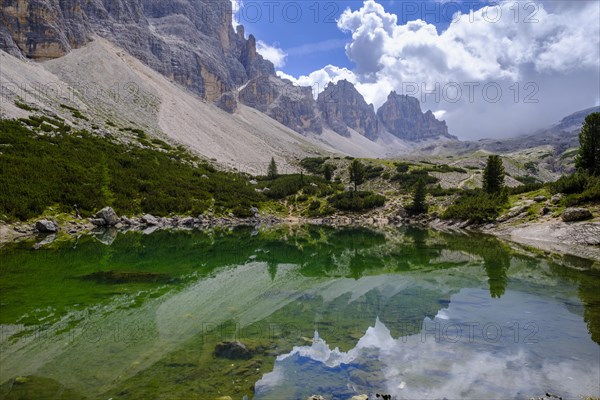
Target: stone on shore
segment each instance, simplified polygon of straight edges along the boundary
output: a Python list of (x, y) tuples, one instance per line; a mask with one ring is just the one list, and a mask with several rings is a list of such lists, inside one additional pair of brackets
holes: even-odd
[(594, 218), (592, 214), (588, 209), (582, 208), (568, 208), (562, 213), (561, 217), (564, 222), (569, 222), (580, 221), (589, 219)]
[(142, 223), (147, 224), (145, 225), (155, 226), (160, 224), (159, 220), (155, 217), (149, 214), (145, 214), (141, 219)]
[(38, 231), (44, 233), (56, 233), (58, 230), (58, 224), (55, 222), (43, 219), (44, 220), (41, 220), (37, 221), (35, 226)]
[(112, 226), (116, 225), (119, 221), (119, 218), (115, 211), (110, 207), (105, 207), (97, 213), (96, 212), (95, 218), (97, 219), (101, 219), (104, 221), (104, 225), (108, 226)]

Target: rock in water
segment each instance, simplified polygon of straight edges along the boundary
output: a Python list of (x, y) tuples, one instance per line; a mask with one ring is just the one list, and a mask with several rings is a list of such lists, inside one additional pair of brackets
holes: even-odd
[(219, 358), (223, 358), (235, 360), (242, 359), (250, 359), (252, 356), (252, 352), (242, 343), (238, 341), (232, 342), (224, 342), (217, 344), (215, 348), (214, 355)]
[(58, 224), (52, 221), (47, 220), (43, 219), (44, 220), (37, 221), (35, 226), (36, 228), (39, 232), (48, 233), (56, 233), (58, 230)]
[(569, 222), (585, 220), (593, 218), (592, 213), (588, 209), (582, 208), (568, 208), (562, 213), (561, 217), (564, 222)]
[(100, 219), (104, 221), (104, 225), (108, 226), (112, 226), (116, 225), (119, 221), (119, 218), (115, 211), (110, 207), (106, 207), (101, 210), (95, 215), (96, 219)]

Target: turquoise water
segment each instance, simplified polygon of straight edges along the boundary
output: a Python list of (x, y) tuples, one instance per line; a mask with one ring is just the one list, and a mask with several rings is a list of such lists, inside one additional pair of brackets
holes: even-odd
[[(276, 228), (142, 233), (106, 232), (72, 241), (53, 242), (35, 250), (35, 242), (13, 243), (0, 248), (0, 398), (179, 399), (251, 398), (262, 399), (304, 399), (314, 393), (330, 399), (348, 399), (357, 394), (387, 393), (398, 399), (525, 398), (551, 392), (570, 398), (600, 395), (600, 273), (590, 260), (552, 257), (514, 249), (494, 238), (414, 229), (371, 230), (281, 226)], [(218, 343), (240, 341), (246, 348), (244, 358), (214, 354)]]

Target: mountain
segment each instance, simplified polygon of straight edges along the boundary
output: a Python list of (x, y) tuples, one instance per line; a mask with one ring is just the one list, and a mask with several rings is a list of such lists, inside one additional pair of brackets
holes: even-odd
[(370, 139), (374, 139), (378, 137), (379, 123), (372, 104), (368, 105), (362, 96), (351, 83), (346, 80), (341, 80), (335, 84), (329, 83), (325, 90), (318, 95), (317, 106), (324, 120), (332, 130), (341, 135), (346, 137), (350, 136), (349, 128), (353, 129), (362, 135)]
[(267, 75), (263, 75), (249, 81), (239, 92), (239, 101), (268, 115), (282, 124), (300, 133), (321, 133), (323, 128), (321, 119), (317, 114), (311, 88), (307, 87), (294, 86), (290, 81)]
[(447, 144), (446, 147), (452, 151), (459, 153), (481, 150), (496, 153), (508, 153), (545, 146), (550, 146), (555, 154), (560, 154), (569, 149), (579, 147), (579, 133), (586, 116), (594, 112), (600, 112), (600, 105), (573, 113), (563, 118), (557, 123), (546, 128), (531, 134), (522, 135), (505, 139), (482, 139), (478, 141), (466, 141)]
[(596, 106), (590, 108), (573, 113), (565, 117), (558, 123), (551, 128), (552, 131), (559, 131), (564, 132), (579, 133), (582, 125), (588, 115), (595, 112), (600, 112), (600, 106)]
[(412, 141), (418, 141), (441, 138), (457, 139), (455, 136), (449, 135), (447, 126), (444, 121), (438, 121), (430, 110), (423, 114), (418, 99), (410, 96), (399, 95), (393, 90), (388, 96), (387, 101), (378, 109), (377, 114), (383, 125), (391, 134), (401, 139)]

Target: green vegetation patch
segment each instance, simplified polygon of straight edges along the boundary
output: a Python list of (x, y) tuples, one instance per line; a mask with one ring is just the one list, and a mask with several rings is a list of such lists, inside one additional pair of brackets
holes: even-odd
[(486, 193), (480, 190), (473, 190), (471, 191), (465, 191), (457, 198), (453, 204), (449, 206), (443, 214), (442, 218), (446, 219), (468, 221), (474, 223), (483, 223), (495, 221), (501, 210), (508, 200), (506, 193), (496, 194), (492, 194)]
[(0, 144), (3, 148), (0, 164), (0, 216), (9, 220), (27, 220), (43, 213), (48, 206), (58, 205), (61, 212), (71, 212), (76, 203), (83, 216), (89, 216), (96, 210), (110, 205), (120, 214), (130, 214), (150, 213), (160, 216), (165, 216), (171, 213), (196, 215), (212, 208), (212, 212), (224, 214), (235, 208), (249, 208), (259, 204), (265, 197), (249, 185), (246, 178), (238, 174), (217, 171), (208, 164), (192, 165), (192, 157), (177, 150), (172, 153), (126, 145), (95, 136), (86, 131), (69, 133), (59, 129), (48, 135), (39, 135), (29, 130), (17, 120), (0, 120)]
[(329, 204), (336, 209), (346, 211), (360, 211), (367, 210), (383, 206), (386, 200), (384, 196), (368, 191), (350, 191), (334, 195), (328, 199)]

